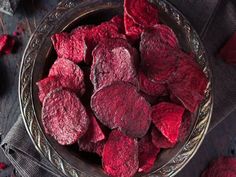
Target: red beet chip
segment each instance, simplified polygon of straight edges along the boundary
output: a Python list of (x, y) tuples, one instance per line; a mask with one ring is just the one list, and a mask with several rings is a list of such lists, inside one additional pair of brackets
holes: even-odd
[(184, 141), (189, 134), (190, 132), (191, 124), (192, 120), (191, 113), (189, 111), (185, 111), (185, 113), (184, 113), (182, 121), (179, 132), (179, 138), (178, 138), (180, 142), (184, 142)]
[(96, 143), (100, 141), (105, 139), (105, 136), (101, 128), (94, 115), (90, 112), (91, 113), (88, 113), (90, 120), (89, 128), (88, 129), (86, 133), (82, 138), (87, 141), (89, 142)]
[(65, 145), (69, 145), (74, 143), (81, 137), (85, 134), (88, 128), (89, 124), (89, 118), (84, 107), (77, 96), (72, 92), (60, 89), (56, 89), (48, 94), (45, 98), (43, 103), (42, 114), (42, 120), (46, 133), (49, 134), (55, 138), (59, 144)]
[(130, 41), (133, 43), (135, 43), (139, 38), (140, 40), (140, 37), (142, 33), (145, 30), (142, 27), (134, 23), (134, 22), (125, 11), (124, 13), (124, 19), (125, 33)]
[(102, 156), (102, 162), (103, 168), (106, 173), (111, 176), (118, 177), (132, 177), (137, 171), (139, 166), (138, 153), (138, 145), (137, 140), (129, 137), (125, 135), (118, 130), (113, 130), (110, 134), (110, 135), (104, 147), (103, 153)]
[(220, 50), (219, 55), (226, 63), (235, 64), (236, 64), (236, 32), (235, 32), (226, 43)]
[(6, 54), (10, 54), (15, 44), (15, 40), (13, 38), (6, 34), (2, 35), (0, 37), (0, 53), (3, 54), (3, 53)]
[(232, 157), (220, 157), (220, 158), (212, 162), (208, 168), (202, 173), (201, 177), (236, 177), (236, 158)]
[(182, 107), (178, 105), (172, 104), (173, 103), (162, 102), (152, 107), (152, 115), (151, 113), (152, 120), (155, 125), (161, 132), (171, 143), (175, 144), (178, 140), (179, 133), (179, 129), (181, 125), (183, 114), (185, 109)]
[(7, 165), (5, 163), (1, 162), (0, 163), (0, 171), (6, 169), (7, 167)]
[(108, 85), (115, 81), (123, 81), (130, 82), (135, 84), (136, 82), (136, 75), (137, 75), (135, 67), (136, 64), (138, 59), (137, 57), (137, 53), (136, 49), (131, 46), (125, 39), (108, 39), (101, 43), (94, 49), (93, 54), (93, 64), (91, 68), (91, 77), (90, 77), (95, 89), (97, 89), (103, 86)]
[(143, 71), (140, 71), (139, 74), (139, 86), (142, 91), (147, 94), (153, 96), (159, 96), (163, 95), (166, 91), (166, 87), (165, 85), (160, 83), (156, 83), (150, 80)]
[(151, 134), (147, 134), (140, 140), (138, 144), (139, 146), (139, 172), (143, 172), (148, 173), (152, 168), (154, 164), (157, 157), (157, 155), (160, 151), (160, 148), (157, 148), (153, 145), (151, 136), (149, 135)]
[(204, 98), (205, 92), (206, 86), (207, 88), (208, 81), (205, 75), (198, 65), (192, 59), (189, 55), (184, 54), (184, 55), (179, 57), (179, 60), (177, 69), (170, 82), (168, 86), (172, 94), (180, 100), (185, 107), (187, 109), (191, 112), (195, 112), (197, 109), (199, 105)]
[(57, 77), (51, 76), (52, 77), (48, 77), (43, 79), (36, 83), (38, 87), (39, 91), (39, 99), (42, 103), (44, 99), (48, 93), (58, 88), (62, 87), (61, 83), (60, 82)]
[(85, 90), (84, 77), (83, 71), (81, 70), (79, 66), (69, 60), (60, 58), (56, 60), (52, 66), (49, 72), (49, 76), (54, 76), (58, 77), (58, 79), (63, 87), (69, 89), (70, 89), (75, 92), (80, 94), (80, 95), (84, 94)]
[(156, 148), (160, 148), (167, 149), (172, 148), (177, 144), (175, 143), (170, 142), (165, 136), (162, 135), (162, 134), (157, 128), (153, 127), (151, 134), (152, 136), (152, 142), (155, 146)]
[(174, 33), (168, 26), (164, 25), (156, 25), (154, 28), (146, 30), (147, 31), (143, 32), (141, 36), (140, 49), (141, 54), (142, 64), (147, 70), (152, 79), (157, 82), (166, 82), (168, 79), (176, 69), (177, 62), (178, 57), (176, 57), (176, 52), (178, 52), (178, 41)]
[(124, 10), (132, 19), (135, 23), (145, 28), (154, 26), (154, 25), (158, 24), (159, 20), (158, 19), (158, 11), (154, 4), (149, 3), (148, 0), (125, 0), (124, 3)]
[(59, 58), (66, 58), (76, 63), (80, 63), (81, 62), (85, 59), (87, 47), (84, 39), (85, 35), (89, 32), (92, 27), (93, 26), (81, 26), (73, 31), (71, 34), (63, 32), (62, 33), (54, 34), (51, 38), (53, 45), (56, 51)]
[(124, 133), (132, 137), (137, 137), (141, 138), (146, 134), (150, 126), (151, 121), (150, 114), (150, 106), (146, 100), (139, 94), (134, 86), (128, 83), (122, 82), (116, 82), (108, 86), (102, 88), (95, 92), (91, 100), (91, 106), (96, 116), (103, 124), (111, 129), (118, 128)]
[(93, 142), (89, 142), (84, 138), (80, 138), (78, 142), (79, 150), (82, 151), (94, 153), (100, 156), (102, 156), (102, 154), (104, 147), (106, 141), (104, 140), (94, 143)]

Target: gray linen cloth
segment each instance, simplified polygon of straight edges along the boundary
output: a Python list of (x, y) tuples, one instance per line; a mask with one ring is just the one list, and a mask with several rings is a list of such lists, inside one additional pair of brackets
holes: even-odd
[[(180, 9), (189, 20), (200, 35), (206, 48), (213, 71), (214, 103), (214, 107), (211, 126), (212, 129), (231, 113), (236, 109), (236, 65), (229, 65), (225, 63), (219, 58), (215, 57), (218, 50), (233, 33), (236, 29), (236, 0), (206, 0), (202, 1), (190, 0), (176, 0), (171, 2)], [(1, 146), (8, 158), (23, 177), (46, 177), (63, 176), (47, 162), (47, 160), (40, 156), (34, 147), (24, 127), (21, 116), (2, 142)]]

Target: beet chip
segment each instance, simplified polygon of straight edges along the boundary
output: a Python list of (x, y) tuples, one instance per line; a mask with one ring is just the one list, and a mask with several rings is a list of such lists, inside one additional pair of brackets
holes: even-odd
[(185, 54), (180, 54), (178, 65), (177, 69), (174, 75), (169, 84), (169, 88), (172, 94), (180, 100), (185, 107), (187, 109), (191, 112), (195, 112), (197, 109), (202, 100), (204, 99), (205, 91), (208, 82), (206, 77), (205, 75), (198, 65), (193, 60), (189, 55)]
[(0, 54), (10, 54), (15, 44), (15, 40), (11, 37), (10, 36), (5, 34), (6, 35), (1, 35), (0, 38)]
[(104, 147), (106, 141), (104, 140), (94, 143), (92, 142), (88, 142), (85, 138), (81, 138), (81, 140), (80, 138), (78, 142), (79, 150), (81, 151), (94, 153), (100, 156), (101, 158), (102, 154)]
[(62, 87), (60, 82), (59, 81), (57, 77), (51, 76), (52, 77), (48, 77), (43, 79), (36, 83), (39, 89), (39, 99), (42, 103), (44, 99), (48, 93), (58, 88)]
[(160, 151), (160, 148), (157, 148), (153, 145), (151, 136), (149, 135), (151, 134), (147, 134), (140, 140), (138, 144), (139, 146), (139, 172), (143, 172), (148, 173), (152, 168), (154, 164), (157, 157), (157, 155)]
[(124, 3), (124, 10), (132, 19), (136, 24), (145, 28), (151, 27), (157, 24), (158, 24), (158, 11), (156, 7), (152, 4), (147, 1), (149, 0), (125, 0)]
[(219, 56), (223, 59), (224, 59), (225, 62), (229, 63), (236, 64), (236, 31), (226, 43), (221, 50), (220, 49)]
[(75, 92), (80, 94), (80, 95), (84, 94), (85, 90), (84, 77), (83, 71), (81, 70), (79, 66), (78, 66), (72, 62), (66, 59), (62, 59), (60, 58), (56, 60), (52, 66), (49, 72), (49, 76), (54, 76), (58, 77), (58, 79), (63, 87), (69, 89), (70, 89)]
[(97, 89), (103, 86), (108, 85), (115, 81), (123, 81), (130, 82), (135, 84), (136, 82), (136, 75), (137, 75), (136, 71), (135, 66), (137, 62), (137, 53), (136, 49), (131, 46), (126, 40), (122, 39), (108, 39), (98, 45), (93, 52), (93, 64), (91, 68), (91, 80), (94, 85), (95, 89)]
[(175, 143), (171, 143), (167, 138), (163, 136), (161, 132), (154, 127), (152, 130), (151, 134), (152, 136), (152, 142), (155, 146), (157, 148), (162, 148), (166, 149), (168, 148), (172, 148), (177, 144)]
[(163, 102), (152, 107), (152, 112), (151, 117), (152, 115), (152, 120), (155, 125), (161, 132), (170, 142), (174, 144), (177, 142), (179, 134), (179, 128), (180, 128), (183, 115), (185, 109), (182, 107), (171, 103)]
[(89, 142), (96, 143), (106, 138), (105, 137), (105, 136), (99, 124), (96, 119), (92, 113), (89, 113), (90, 121), (89, 127), (86, 133), (82, 138), (87, 141)]
[(178, 58), (177, 56), (176, 58), (176, 54), (178, 47), (178, 41), (174, 33), (168, 26), (164, 25), (157, 25), (153, 28), (146, 31), (142, 33), (140, 45), (140, 50), (141, 54), (142, 64), (147, 70), (152, 79), (157, 82), (166, 82), (171, 75), (176, 69)]
[(59, 58), (66, 58), (76, 63), (80, 63), (81, 62), (85, 59), (87, 48), (84, 38), (87, 33), (89, 33), (89, 32), (92, 27), (93, 26), (81, 26), (73, 31), (73, 32), (69, 34), (64, 32), (56, 34), (54, 34), (51, 38), (53, 45), (56, 51)]
[(51, 135), (57, 140), (59, 144), (65, 145), (69, 145), (74, 143), (81, 137), (85, 134), (88, 128), (89, 124), (89, 120), (88, 116), (84, 107), (74, 93), (64, 90), (60, 89), (56, 89), (48, 94), (44, 100), (43, 104), (42, 113), (42, 120), (46, 133)]
[(139, 94), (134, 86), (128, 83), (122, 82), (116, 82), (108, 86), (102, 88), (95, 92), (91, 100), (91, 106), (97, 118), (105, 125), (111, 129), (118, 128), (124, 133), (128, 135), (133, 137), (137, 137), (141, 138), (146, 134), (149, 128), (151, 122), (150, 113), (150, 106), (146, 100)]
[(164, 84), (157, 83), (153, 82), (148, 78), (144, 72), (140, 71), (139, 74), (139, 86), (142, 91), (147, 94), (153, 96), (160, 96), (164, 94), (166, 90), (166, 88)]
[(236, 158), (232, 157), (220, 157), (220, 158), (212, 162), (212, 164), (202, 173), (201, 177), (236, 177)]
[(104, 147), (103, 153), (102, 156), (102, 163), (104, 170), (108, 175), (116, 177), (132, 177), (137, 171), (139, 166), (138, 153), (138, 145), (137, 140), (134, 139), (127, 136), (123, 134), (118, 130), (113, 130), (110, 134), (110, 135)]

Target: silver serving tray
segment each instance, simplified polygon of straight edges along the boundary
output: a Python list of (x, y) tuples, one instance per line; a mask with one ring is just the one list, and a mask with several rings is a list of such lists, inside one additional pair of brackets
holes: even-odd
[[(100, 176), (106, 176), (103, 172), (99, 161), (95, 158), (78, 152), (75, 146), (62, 146), (58, 144), (50, 137), (44, 133), (41, 120), (41, 105), (37, 96), (38, 90), (35, 83), (47, 75), (49, 69), (56, 57), (55, 52), (52, 48), (50, 37), (54, 33), (62, 31), (68, 31), (82, 24), (98, 24), (103, 21), (110, 19), (114, 15), (123, 13), (123, 1), (119, 0), (91, 0), (87, 1), (71, 0), (64, 0), (51, 12), (47, 15), (39, 25), (31, 37), (23, 55), (19, 78), (19, 100), (25, 126), (37, 150), (54, 166), (62, 173), (66, 176), (77, 177)], [(184, 143), (180, 143), (173, 149), (163, 151), (159, 156), (152, 171), (148, 174), (138, 174), (135, 176), (147, 176), (170, 177), (175, 175), (184, 167), (197, 151), (206, 134), (209, 125), (213, 107), (212, 88), (212, 80), (211, 71), (209, 66), (204, 48), (197, 33), (183, 15), (167, 1), (161, 0), (152, 0), (151, 2), (157, 5), (160, 10), (160, 17), (162, 22), (168, 25), (174, 30), (178, 37), (181, 46), (185, 51), (192, 52), (196, 55), (196, 60), (199, 64), (209, 80), (205, 94), (205, 98), (201, 105), (196, 113), (192, 115), (193, 122), (191, 132)]]

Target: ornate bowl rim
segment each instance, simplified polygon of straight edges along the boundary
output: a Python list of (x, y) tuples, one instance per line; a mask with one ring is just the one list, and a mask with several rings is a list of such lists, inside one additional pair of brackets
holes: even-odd
[[(76, 177), (90, 175), (85, 172), (82, 172), (63, 159), (47, 140), (44, 133), (40, 127), (39, 121), (37, 121), (33, 98), (33, 91), (32, 87), (33, 81), (32, 77), (33, 75), (33, 70), (40, 46), (44, 42), (45, 34), (49, 34), (49, 33), (60, 19), (64, 15), (69, 11), (79, 7), (85, 1), (64, 0), (56, 6), (56, 8), (47, 15), (39, 25), (30, 38), (23, 55), (20, 69), (19, 80), (19, 90), (18, 88), (21, 112), (26, 129), (35, 147), (44, 157), (50, 161), (50, 163), (66, 176)], [(207, 58), (207, 56), (202, 43), (197, 33), (183, 15), (173, 6), (165, 0), (149, 0), (154, 3), (172, 18), (175, 19), (178, 25), (183, 27), (185, 34), (189, 41), (193, 50), (197, 57), (197, 61), (201, 66), (209, 81), (205, 94), (205, 98), (200, 107), (197, 114), (197, 119), (190, 135), (183, 146), (175, 156), (167, 163), (158, 169), (147, 175), (149, 176), (170, 177), (176, 174), (187, 164), (197, 151), (203, 140), (207, 132), (210, 122), (212, 113), (213, 105), (212, 82), (212, 75)], [(111, 6), (114, 2), (110, 0), (104, 0), (102, 5)], [(93, 0), (92, 1), (96, 2), (99, 0)], [(117, 3), (122, 1), (117, 0)]]

